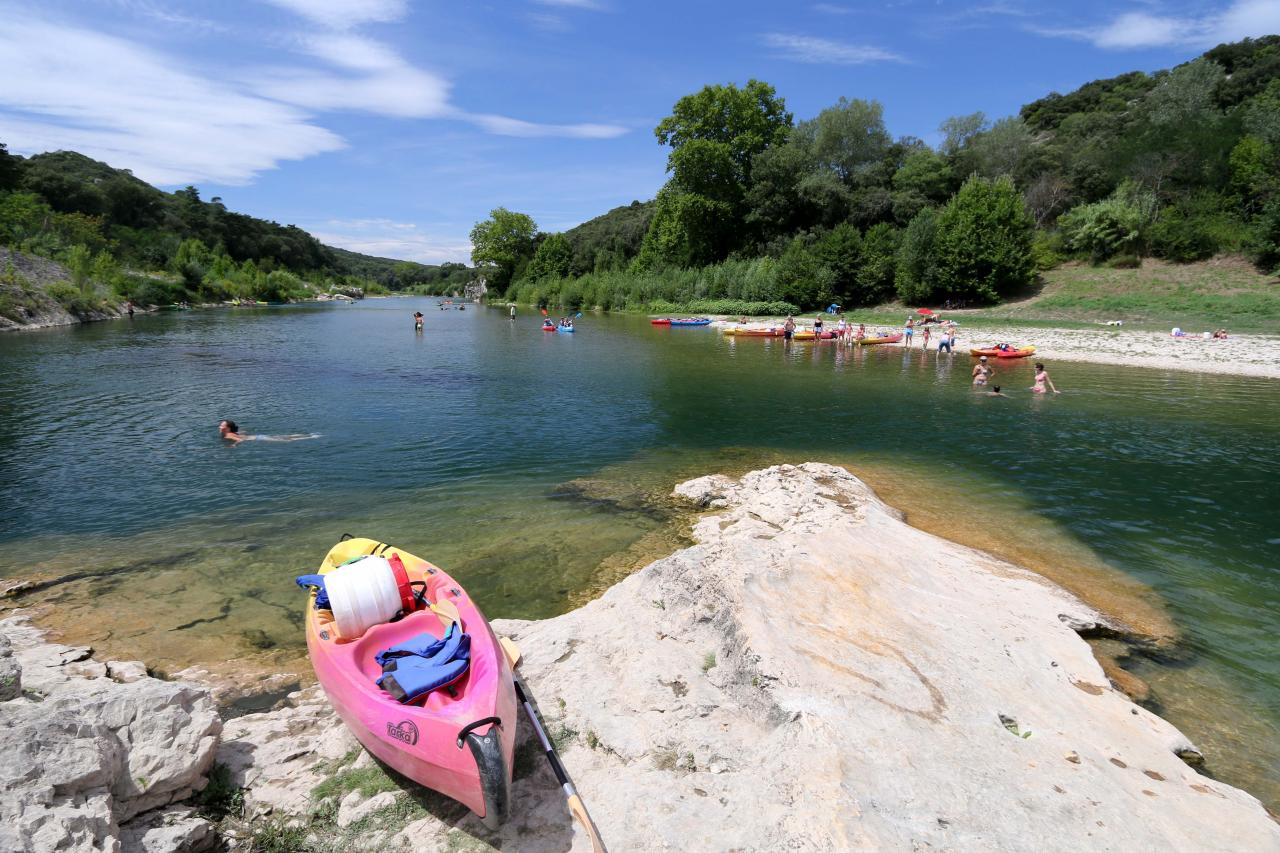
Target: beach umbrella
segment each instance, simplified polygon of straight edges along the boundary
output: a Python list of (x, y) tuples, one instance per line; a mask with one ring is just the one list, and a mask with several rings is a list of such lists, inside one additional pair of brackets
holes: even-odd
[(916, 313), (920, 315), (929, 316), (935, 314), (931, 309), (923, 308), (917, 310)]

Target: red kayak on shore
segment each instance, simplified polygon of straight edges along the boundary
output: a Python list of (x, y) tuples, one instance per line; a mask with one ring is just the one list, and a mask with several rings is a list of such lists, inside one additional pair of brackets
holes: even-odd
[(1033, 355), (1036, 349), (1034, 345), (1028, 347), (1007, 349), (1003, 350), (995, 347), (984, 348), (980, 349), (971, 349), (971, 355), (976, 357), (983, 356), (999, 358), (1021, 358)]

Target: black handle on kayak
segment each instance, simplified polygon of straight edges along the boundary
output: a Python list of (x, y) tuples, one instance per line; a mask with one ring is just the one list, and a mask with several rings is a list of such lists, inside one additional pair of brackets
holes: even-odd
[(485, 725), (490, 724), (500, 727), (502, 722), (501, 718), (495, 716), (491, 716), (471, 723), (461, 729), (458, 734), (456, 744), (459, 749), (463, 748), (466, 736), (474, 730)]

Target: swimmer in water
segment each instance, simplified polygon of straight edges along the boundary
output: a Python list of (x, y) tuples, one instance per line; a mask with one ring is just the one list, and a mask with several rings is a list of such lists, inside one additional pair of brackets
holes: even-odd
[(219, 430), (221, 438), (237, 444), (253, 437), (250, 436), (243, 436), (239, 434), (238, 425), (233, 420), (223, 419), (219, 424)]
[(1048, 390), (1055, 394), (1060, 393), (1051, 380), (1047, 371), (1042, 363), (1036, 363), (1035, 368), (1034, 384), (1031, 389), (1033, 393), (1044, 394)]
[(1007, 398), (1007, 395), (1003, 394), (1000, 386), (993, 386), (991, 391), (986, 392), (985, 396), (999, 397), (1003, 397)]
[(245, 441), (270, 442), (288, 442), (320, 438), (320, 434), (313, 433), (305, 434), (270, 435), (241, 435), (238, 426), (233, 420), (225, 419), (219, 422), (219, 431), (222, 439), (232, 442), (233, 446)]

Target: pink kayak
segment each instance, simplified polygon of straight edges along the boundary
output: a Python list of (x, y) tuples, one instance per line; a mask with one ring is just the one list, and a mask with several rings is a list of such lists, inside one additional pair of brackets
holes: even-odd
[[(417, 609), (397, 621), (373, 625), (351, 640), (339, 637), (334, 611), (314, 607), (317, 592), (313, 589), (306, 612), (306, 634), (310, 657), (318, 679), (335, 710), (362, 745), (379, 760), (415, 782), (449, 796), (470, 808), (492, 829), (508, 817), (517, 714), (512, 672), (506, 654), (482, 613), (461, 586), (443, 570), (409, 553), (369, 539), (354, 538), (336, 544), (318, 570), (323, 577), (354, 559), (368, 555), (387, 558), (396, 569), (405, 603), (415, 607), (409, 585), (425, 590), (425, 600), (434, 609)], [(375, 683), (385, 672), (375, 657), (382, 651), (416, 640), (445, 637), (455, 608), (463, 631), (470, 637), (470, 661), (465, 673), (442, 689), (432, 689), (413, 703), (402, 704)]]

